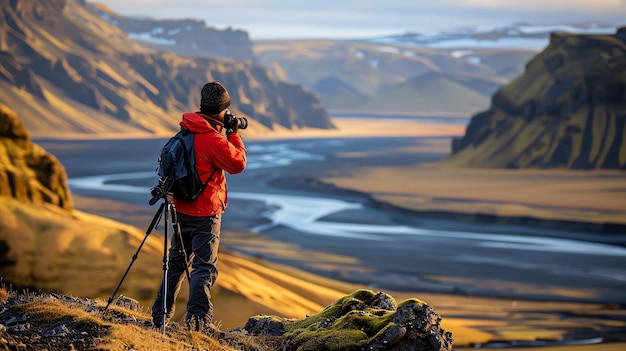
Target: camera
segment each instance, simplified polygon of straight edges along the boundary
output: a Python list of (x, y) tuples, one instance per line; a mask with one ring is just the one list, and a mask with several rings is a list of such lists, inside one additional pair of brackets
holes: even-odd
[(159, 183), (155, 186), (150, 189), (150, 192), (153, 197), (149, 200), (149, 204), (152, 206), (153, 205), (160, 199), (165, 197), (168, 192), (169, 192), (172, 185), (172, 182), (166, 177), (164, 177), (159, 179)]
[(237, 117), (228, 110), (227, 110), (224, 116), (224, 124), (227, 130), (232, 130), (237, 127), (239, 129), (246, 129), (248, 126), (248, 121), (246, 117)]

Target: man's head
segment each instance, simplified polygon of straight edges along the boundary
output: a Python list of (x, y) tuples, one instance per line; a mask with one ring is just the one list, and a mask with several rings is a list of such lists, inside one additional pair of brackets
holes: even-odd
[(210, 82), (204, 85), (201, 92), (200, 112), (207, 115), (214, 116), (218, 115), (230, 106), (230, 97), (228, 91), (219, 82), (213, 81), (215, 82)]

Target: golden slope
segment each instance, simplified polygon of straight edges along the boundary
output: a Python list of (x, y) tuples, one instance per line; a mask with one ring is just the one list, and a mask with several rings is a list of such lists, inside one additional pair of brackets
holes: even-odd
[[(92, 298), (109, 298), (146, 235), (137, 228), (79, 211), (68, 213), (52, 206), (25, 204), (12, 199), (3, 197), (0, 203), (0, 241), (7, 244), (6, 264), (0, 272), (6, 282), (47, 292), (54, 292)], [(216, 312), (216, 318), (222, 319), (230, 328), (242, 325), (248, 316), (261, 313), (273, 313), (290, 317), (299, 317), (316, 312), (348, 291), (350, 286), (346, 284), (342, 291), (320, 286), (305, 274), (294, 276), (222, 251), (218, 265), (221, 273), (216, 286), (219, 300), (231, 298), (248, 301), (242, 305), (243, 310), (238, 312), (239, 320), (229, 320), (228, 311)], [(162, 275), (163, 242), (157, 233), (149, 236), (118, 293), (138, 299), (145, 306), (150, 306), (158, 288)], [(186, 294), (184, 290), (179, 296), (180, 304), (185, 304)]]

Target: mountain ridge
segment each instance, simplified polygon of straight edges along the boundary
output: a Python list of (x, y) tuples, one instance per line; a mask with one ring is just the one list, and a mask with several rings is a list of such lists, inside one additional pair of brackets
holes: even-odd
[(229, 28), (222, 30), (207, 26), (205, 21), (193, 19), (181, 19), (157, 20), (152, 18), (124, 16), (118, 14), (102, 3), (88, 3), (83, 0), (83, 5), (103, 19), (127, 33), (129, 37), (138, 41), (145, 47), (159, 51), (175, 51), (178, 55), (194, 57), (224, 57), (239, 60), (247, 60), (256, 61), (248, 33), (242, 30), (236, 30)]
[(334, 128), (327, 113), (315, 96), (299, 85), (274, 79), (268, 70), (251, 62), (219, 58), (190, 58), (143, 48), (117, 28), (94, 15), (79, 0), (31, 1), (17, 0), (0, 4), (0, 19), (8, 25), (0, 28), (0, 100), (18, 112), (31, 133), (38, 136), (50, 133), (84, 133), (95, 134), (104, 132), (156, 134), (169, 134), (178, 128), (179, 115), (190, 110), (196, 110), (202, 85), (210, 80), (219, 80), (229, 89), (233, 102), (231, 109), (234, 113), (247, 115), (251, 120), (250, 133), (270, 130), (277, 126), (292, 128)]

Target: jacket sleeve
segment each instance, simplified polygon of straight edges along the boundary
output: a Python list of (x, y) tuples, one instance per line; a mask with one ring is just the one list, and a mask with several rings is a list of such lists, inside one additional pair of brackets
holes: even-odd
[(209, 155), (207, 155), (214, 166), (224, 170), (231, 174), (242, 173), (246, 166), (247, 159), (246, 155), (247, 151), (241, 138), (238, 134), (234, 133), (227, 137), (218, 133), (212, 133), (212, 138), (209, 149)]

